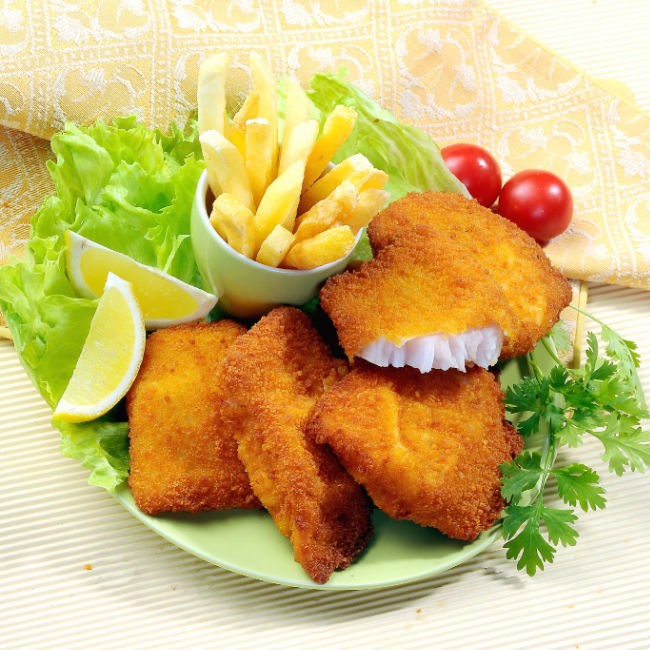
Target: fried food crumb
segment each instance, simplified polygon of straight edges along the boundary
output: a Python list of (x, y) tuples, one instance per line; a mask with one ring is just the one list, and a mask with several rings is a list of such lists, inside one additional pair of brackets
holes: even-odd
[(379, 368), (360, 361), (351, 372), (320, 399), (308, 428), (318, 442), (329, 444), (346, 470), (364, 486), (375, 505), (394, 518), (411, 520), (423, 526), (433, 526), (451, 538), (473, 541), (480, 532), (491, 527), (504, 507), (499, 466), (520, 453), (523, 444), (521, 437), (505, 419), (501, 391), (493, 374), (477, 366), (464, 373), (455, 370), (443, 371), (435, 370), (423, 375), (413, 368)]
[(509, 359), (528, 353), (559, 319), (560, 312), (571, 300), (571, 288), (565, 277), (553, 267), (542, 249), (532, 238), (510, 221), (482, 206), (477, 201), (468, 199), (458, 193), (430, 192), (412, 193), (392, 203), (373, 219), (368, 228), (368, 233), (373, 249), (379, 252), (398, 236), (407, 232), (415, 225), (427, 225), (452, 238), (464, 249), (466, 257), (470, 255), (487, 268), (504, 292), (517, 318), (517, 328), (504, 343), (500, 359)]
[(233, 344), (224, 363), (223, 388), (231, 407), (231, 426), (239, 444), (239, 455), (247, 471), (256, 495), (272, 516), (279, 531), (292, 542), (296, 559), (315, 582), (324, 584), (335, 569), (347, 567), (365, 547), (372, 531), (369, 502), (363, 490), (342, 468), (327, 446), (316, 443), (304, 430), (314, 405), (324, 391), (339, 380), (346, 362), (333, 358), (306, 315), (295, 308), (281, 307), (273, 310)]
[(128, 482), (137, 506), (146, 514), (157, 514), (164, 511), (185, 511), (218, 510), (234, 508), (260, 508), (260, 503), (254, 495), (244, 468), (237, 456), (237, 444), (225, 425), (223, 399), (218, 389), (222, 360), (227, 350), (247, 329), (231, 320), (222, 320), (215, 323), (194, 323), (158, 330), (148, 337), (143, 361), (138, 375), (127, 396), (131, 464)]
[(351, 271), (329, 278), (320, 292), (321, 304), (334, 323), (342, 346), (350, 360), (369, 344), (383, 338), (399, 346), (405, 340), (439, 333), (454, 336), (473, 328), (486, 328), (495, 324), (503, 331), (506, 339), (515, 326), (515, 317), (503, 292), (485, 267), (461, 248), (455, 240), (428, 227), (420, 225), (411, 229), (380, 250), (375, 258), (356, 271)]

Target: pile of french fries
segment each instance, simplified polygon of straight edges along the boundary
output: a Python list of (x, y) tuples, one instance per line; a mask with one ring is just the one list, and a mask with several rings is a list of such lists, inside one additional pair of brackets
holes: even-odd
[(299, 269), (312, 269), (344, 257), (354, 247), (358, 231), (366, 226), (388, 199), (388, 194), (383, 188), (387, 180), (386, 173), (377, 169), (361, 154), (353, 155), (329, 170), (330, 161), (354, 129), (356, 111), (342, 105), (337, 106), (327, 118), (320, 133), (318, 121), (310, 118), (310, 102), (297, 80), (287, 79), (285, 117), (280, 141), (276, 82), (268, 66), (254, 53), (250, 58), (252, 89), (231, 121), (226, 112), (226, 80), (229, 64), (228, 54), (216, 54), (207, 58), (200, 66), (198, 84), (198, 118), (200, 137), (210, 187), (215, 197), (209, 220), (221, 238), (240, 253), (267, 266)]

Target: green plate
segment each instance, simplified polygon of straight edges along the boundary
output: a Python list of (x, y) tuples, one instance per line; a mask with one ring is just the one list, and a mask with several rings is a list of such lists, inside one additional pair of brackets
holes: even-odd
[[(192, 514), (181, 513), (151, 517), (144, 514), (136, 507), (128, 487), (124, 485), (116, 491), (116, 498), (137, 518), (162, 537), (188, 552), (206, 561), (237, 573), (261, 580), (296, 587), (330, 590), (357, 590), (385, 587), (409, 582), (439, 574), (475, 556), (491, 545), (500, 535), (499, 524), (470, 543), (452, 540), (430, 528), (424, 528), (410, 522), (393, 520), (376, 509), (373, 515), (374, 535), (367, 548), (349, 568), (334, 573), (326, 584), (320, 585), (313, 582), (293, 558), (293, 551), (289, 541), (278, 532), (270, 516), (265, 511), (248, 511), (238, 510)], [(499, 375), (503, 388), (518, 381), (528, 372), (527, 364), (523, 358), (506, 363)], [(536, 353), (539, 365), (549, 358), (541, 345)]]

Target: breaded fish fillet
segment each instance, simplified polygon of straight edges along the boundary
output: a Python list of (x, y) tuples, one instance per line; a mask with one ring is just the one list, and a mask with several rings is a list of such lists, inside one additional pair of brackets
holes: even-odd
[(424, 192), (410, 194), (394, 202), (373, 219), (367, 231), (374, 251), (381, 250), (397, 236), (415, 224), (425, 224), (453, 237), (485, 266), (503, 289), (519, 323), (511, 338), (505, 342), (501, 354), (502, 359), (512, 358), (529, 352), (558, 320), (561, 311), (571, 301), (571, 288), (565, 277), (553, 267), (540, 246), (529, 236), (512, 222), (494, 213), (477, 202), (453, 193)]
[(223, 388), (232, 407), (232, 429), (239, 443), (239, 455), (248, 473), (255, 493), (271, 515), (280, 532), (292, 542), (296, 559), (315, 582), (325, 583), (335, 569), (347, 567), (365, 546), (372, 532), (369, 501), (363, 490), (342, 468), (328, 447), (318, 444), (304, 431), (317, 398), (346, 371), (345, 361), (334, 359), (305, 314), (294, 308), (280, 306), (265, 316), (232, 346), (224, 363)]
[(224, 320), (214, 323), (194, 323), (158, 330), (148, 337), (143, 361), (138, 375), (127, 396), (131, 462), (128, 482), (137, 506), (148, 515), (167, 511), (197, 511), (213, 509), (257, 508), (262, 506), (253, 493), (246, 473), (237, 455), (237, 443), (224, 426), (223, 405), (217, 386), (223, 358), (227, 350), (247, 329), (233, 321)]
[(433, 368), (446, 369), (452, 367), (464, 370), (467, 361), (487, 367), (497, 362), (503, 336), (507, 338), (515, 326), (515, 317), (503, 292), (488, 270), (454, 240), (427, 226), (416, 226), (379, 251), (374, 259), (362, 265), (360, 269), (329, 278), (320, 292), (321, 304), (334, 323), (342, 346), (349, 359), (359, 356), (378, 365), (413, 366), (426, 373)]
[(317, 405), (309, 428), (318, 442), (329, 444), (350, 474), (365, 487), (375, 504), (391, 517), (411, 520), (421, 525), (435, 527), (453, 539), (471, 540), (494, 523), (504, 506), (500, 491), (500, 464), (510, 460), (522, 450), (522, 438), (505, 419), (501, 392), (496, 380), (489, 371), (476, 367), (464, 373), (453, 370), (422, 374), (411, 368), (381, 368), (360, 361), (348, 375), (322, 397)]

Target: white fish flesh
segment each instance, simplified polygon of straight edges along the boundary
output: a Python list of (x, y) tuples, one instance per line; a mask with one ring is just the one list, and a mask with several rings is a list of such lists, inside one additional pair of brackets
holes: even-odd
[(486, 368), (495, 364), (499, 357), (503, 340), (503, 331), (497, 324), (481, 328), (470, 328), (457, 335), (438, 333), (414, 337), (405, 340), (399, 345), (389, 341), (382, 337), (365, 346), (357, 355), (373, 364), (383, 367), (390, 366), (396, 367), (411, 366), (425, 373), (433, 369), (447, 370), (453, 368), (464, 372), (468, 366), (475, 365)]

